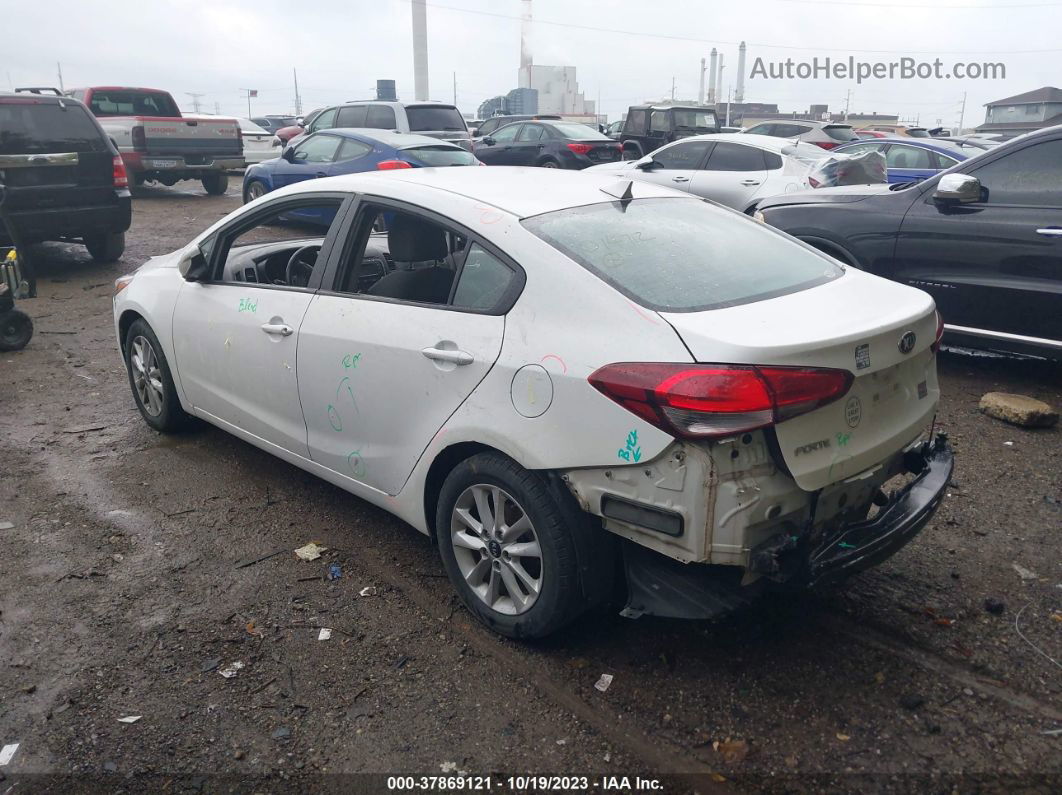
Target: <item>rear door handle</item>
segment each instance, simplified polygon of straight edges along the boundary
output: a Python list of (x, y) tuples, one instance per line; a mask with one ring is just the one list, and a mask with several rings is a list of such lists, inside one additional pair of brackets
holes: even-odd
[(672, 178), (672, 181), (680, 183), (689, 181), (688, 177), (681, 176), (677, 176)]
[(268, 334), (278, 336), (289, 336), (293, 334), (294, 330), (293, 328), (283, 323), (266, 323), (261, 326), (261, 329)]
[(1062, 237), (1062, 227), (1048, 227), (1044, 228), (1036, 229), (1037, 234), (1050, 237)]
[(761, 184), (761, 182), (757, 180), (748, 179), (740, 181), (741, 186), (757, 186)]
[(451, 363), (460, 366), (471, 364), (474, 360), (472, 354), (459, 350), (449, 350), (430, 347), (422, 350), (422, 354), (426, 357), (435, 361), (439, 361)]

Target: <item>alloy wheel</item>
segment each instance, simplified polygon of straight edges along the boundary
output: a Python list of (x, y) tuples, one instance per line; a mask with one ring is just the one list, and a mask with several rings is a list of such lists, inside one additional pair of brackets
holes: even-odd
[(472, 592), (491, 609), (507, 615), (519, 615), (530, 609), (536, 601), (542, 589), (544, 570), (541, 547), (530, 518), (517, 501), (500, 487), (490, 484), (477, 484), (466, 489), (458, 498), (453, 509), (450, 532), (454, 554), (461, 573)]
[(247, 190), (247, 202), (253, 201), (262, 196), (266, 193), (264, 185), (261, 183), (256, 181), (251, 183)]
[(136, 336), (132, 342), (130, 357), (134, 386), (142, 406), (149, 415), (155, 417), (159, 416), (163, 410), (164, 394), (158, 358), (149, 340), (143, 336)]

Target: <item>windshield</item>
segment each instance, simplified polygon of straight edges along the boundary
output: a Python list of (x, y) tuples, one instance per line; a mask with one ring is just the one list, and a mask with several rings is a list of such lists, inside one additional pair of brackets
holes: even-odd
[(161, 92), (129, 90), (92, 90), (89, 107), (97, 117), (118, 116), (151, 116), (179, 118), (181, 114), (172, 98), (167, 94)]
[(617, 201), (561, 210), (523, 220), (525, 228), (642, 306), (658, 311), (675, 312), (701, 311), (754, 302), (819, 285), (843, 275), (842, 269), (831, 260), (813, 252), (779, 232), (702, 201), (685, 198), (655, 198), (630, 201), (624, 207)]
[(92, 118), (80, 104), (69, 103), (63, 108), (57, 103), (44, 103), (19, 98), (8, 100), (0, 100), (0, 155), (106, 152), (108, 148), (106, 140)]
[(424, 146), (412, 147), (402, 150), (405, 154), (427, 166), (464, 166), (476, 164), (477, 160), (474, 155), (458, 147), (445, 145), (433, 146)]
[(713, 111), (684, 110), (673, 110), (673, 124), (675, 128), (704, 129), (716, 130), (717, 125), (716, 117)]
[(550, 125), (564, 137), (579, 140), (611, 140), (596, 130), (586, 125), (575, 123), (554, 123)]
[(449, 106), (420, 106), (406, 108), (410, 131), (456, 131), (465, 132), (467, 129), (463, 118), (456, 108)]

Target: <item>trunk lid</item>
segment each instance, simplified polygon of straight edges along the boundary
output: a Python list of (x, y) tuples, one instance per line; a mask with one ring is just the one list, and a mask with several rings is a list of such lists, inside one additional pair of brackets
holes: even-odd
[(182, 156), (190, 165), (195, 157), (238, 157), (242, 152), (242, 143), (238, 124), (234, 119), (202, 118), (133, 117), (144, 128), (145, 154), (152, 156)]
[(930, 348), (935, 339), (936, 323), (933, 300), (924, 292), (849, 269), (843, 277), (826, 284), (764, 301), (702, 312), (663, 313), (698, 362), (815, 367), (849, 370), (855, 377), (850, 391), (837, 401), (774, 426), (782, 457), (798, 485), (809, 492), (859, 474), (885, 460), (920, 434), (934, 413), (939, 396), (935, 357)]

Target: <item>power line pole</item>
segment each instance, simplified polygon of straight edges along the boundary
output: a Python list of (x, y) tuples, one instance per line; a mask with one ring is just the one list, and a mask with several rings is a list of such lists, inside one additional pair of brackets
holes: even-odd
[(302, 108), (301, 97), (299, 93), (297, 78), (297, 70), (293, 67), (293, 73), (295, 93), (295, 112), (296, 116), (302, 116)]
[(964, 92), (963, 95), (962, 104), (960, 112), (960, 116), (958, 134), (963, 135), (964, 121), (965, 108), (967, 97), (967, 92)]
[(851, 93), (852, 93), (850, 88), (846, 93), (846, 97), (845, 104), (844, 108), (843, 121), (847, 122), (849, 114), (850, 106)]
[(193, 112), (197, 114), (201, 112), (200, 98), (206, 95), (202, 93), (184, 92), (192, 98), (193, 108)]
[(672, 80), (671, 95), (671, 100), (674, 101), (675, 99), (676, 87), (676, 83), (674, 75)]

